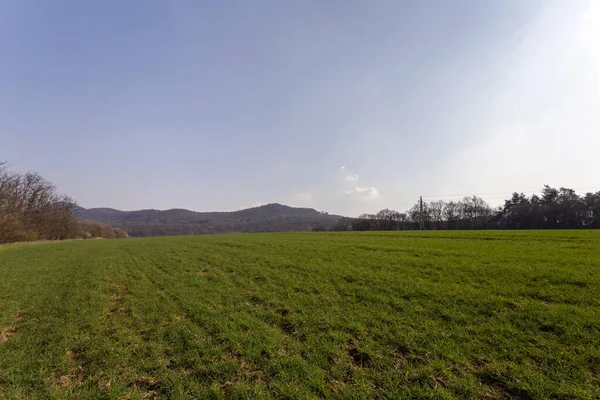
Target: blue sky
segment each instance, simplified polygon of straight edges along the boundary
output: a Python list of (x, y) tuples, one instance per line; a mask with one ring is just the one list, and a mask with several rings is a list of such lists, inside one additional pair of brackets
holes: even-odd
[(545, 184), (585, 189), (600, 188), (600, 1), (332, 1), (103, 1), (99, 2), (6, 0), (0, 3), (0, 159), (9, 160), (16, 171), (37, 170), (85, 207), (229, 210), (273, 201), (353, 216), (387, 207), (406, 208), (421, 194), (430, 200), (477, 193), (494, 204), (511, 191), (537, 191)]

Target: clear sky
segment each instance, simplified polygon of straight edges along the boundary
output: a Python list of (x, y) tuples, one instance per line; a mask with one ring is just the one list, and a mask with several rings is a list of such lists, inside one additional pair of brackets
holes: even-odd
[(452, 199), (451, 195), (482, 194), (494, 204), (511, 191), (537, 192), (545, 184), (585, 189), (600, 188), (600, 0), (582, 1), (490, 0), (456, 1), (345, 0), (257, 1), (5, 0), (0, 2), (0, 159), (9, 160), (16, 171), (36, 170), (85, 207), (227, 210), (273, 201), (353, 216), (387, 207), (403, 210), (420, 195)]

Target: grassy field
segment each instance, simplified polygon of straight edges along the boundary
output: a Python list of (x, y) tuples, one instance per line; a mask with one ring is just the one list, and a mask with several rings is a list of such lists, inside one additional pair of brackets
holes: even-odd
[(600, 231), (522, 231), (518, 232), (455, 232), (246, 234), (115, 240), (99, 240), (0, 246), (0, 398), (118, 398), (131, 399), (154, 398), (366, 398), (600, 399)]

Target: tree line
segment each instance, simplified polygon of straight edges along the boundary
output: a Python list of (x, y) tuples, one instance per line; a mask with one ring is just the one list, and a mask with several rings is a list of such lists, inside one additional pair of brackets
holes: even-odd
[(505, 200), (504, 205), (494, 209), (483, 198), (476, 196), (465, 197), (458, 201), (436, 201), (423, 203), (422, 212), (419, 202), (405, 212), (384, 209), (375, 214), (363, 214), (357, 218), (343, 218), (331, 230), (354, 230), (358, 231), (377, 230), (411, 230), (420, 229), (421, 219), (426, 230), (455, 229), (577, 229), (581, 228), (592, 229), (600, 228), (600, 192), (589, 192), (582, 196), (577, 195), (574, 190), (562, 187), (558, 189), (545, 185), (540, 194), (529, 197), (522, 193), (514, 193), (510, 199)]
[(75, 202), (68, 196), (58, 192), (54, 184), (35, 172), (17, 173), (9, 170), (6, 162), (0, 162), (0, 243), (6, 243), (22, 241), (49, 240), (59, 240), (75, 238), (110, 237), (127, 237), (126, 233), (120, 229), (95, 222), (84, 222), (78, 221), (74, 213)]

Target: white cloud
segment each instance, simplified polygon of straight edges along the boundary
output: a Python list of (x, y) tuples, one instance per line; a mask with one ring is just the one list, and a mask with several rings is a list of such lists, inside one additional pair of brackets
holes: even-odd
[(359, 199), (366, 200), (370, 200), (378, 198), (379, 194), (378, 190), (374, 187), (355, 187), (355, 188), (344, 191), (344, 194), (355, 197)]
[(350, 174), (344, 178), (348, 181), (358, 181), (358, 180), (360, 176), (359, 174)]
[(300, 192), (302, 193), (296, 193), (296, 195), (295, 196), (297, 200), (302, 201), (308, 201), (312, 200), (312, 196), (310, 193), (304, 192)]
[(343, 171), (347, 169), (346, 168), (345, 166), (341, 166), (339, 169)]

